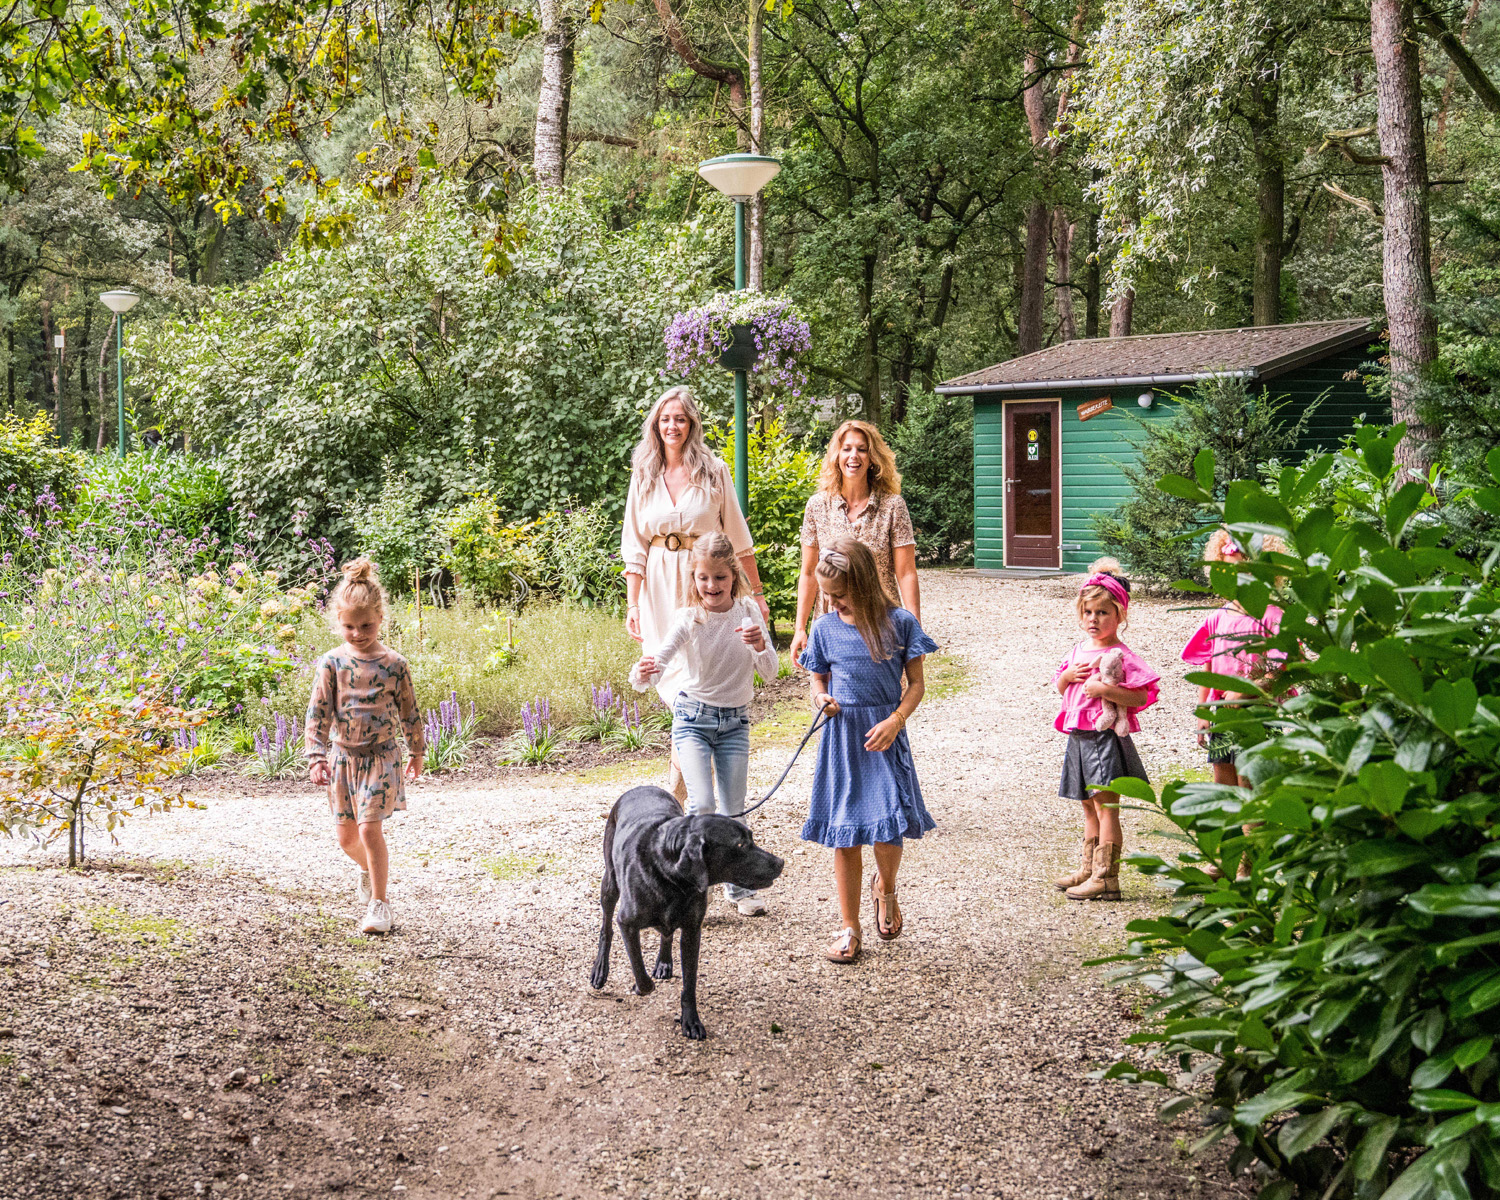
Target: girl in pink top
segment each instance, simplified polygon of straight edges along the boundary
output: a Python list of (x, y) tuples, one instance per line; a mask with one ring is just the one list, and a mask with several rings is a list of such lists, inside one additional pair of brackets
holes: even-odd
[[(1117, 735), (1105, 715), (1105, 700), (1125, 710), (1130, 734), (1140, 730), (1136, 712), (1157, 702), (1160, 676), (1120, 640), (1118, 632), (1126, 626), (1130, 587), (1114, 559), (1096, 560), (1077, 596), (1078, 621), (1086, 637), (1074, 646), (1053, 677), (1063, 703), (1054, 728), (1068, 734), (1059, 796), (1080, 801), (1084, 809), (1085, 833), (1080, 871), (1054, 882), (1072, 900), (1119, 900), (1118, 868), (1123, 842), (1117, 795), (1106, 786), (1117, 777), (1148, 778), (1130, 736)], [(1111, 657), (1106, 665), (1118, 678), (1110, 683), (1101, 677), (1101, 661), (1119, 651), (1118, 668)]]
[[(1253, 680), (1261, 678), (1274, 669), (1265, 658), (1246, 647), (1278, 632), (1283, 610), (1268, 604), (1262, 618), (1251, 617), (1236, 601), (1229, 601), (1207, 617), (1192, 636), (1180, 655), (1185, 662), (1204, 667), (1216, 674)], [(1198, 717), (1199, 743), (1206, 747), (1215, 783), (1230, 786), (1245, 786), (1247, 781), (1236, 770), (1236, 749), (1227, 735), (1209, 733), (1211, 722), (1208, 717)], [(1204, 549), (1204, 561), (1234, 563), (1246, 561), (1246, 551), (1225, 528), (1212, 533)], [(1199, 707), (1244, 699), (1249, 693), (1230, 692), (1199, 685)], [(1285, 544), (1273, 535), (1266, 535), (1255, 548), (1262, 551), (1285, 552)], [(1241, 863), (1238, 877), (1247, 878), (1251, 867), (1247, 859)], [(1213, 864), (1204, 867), (1213, 878), (1219, 874)]]

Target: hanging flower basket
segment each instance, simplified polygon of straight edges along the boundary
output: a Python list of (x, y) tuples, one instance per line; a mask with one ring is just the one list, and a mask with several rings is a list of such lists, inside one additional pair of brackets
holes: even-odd
[(798, 361), (811, 347), (810, 327), (788, 298), (747, 292), (721, 294), (707, 304), (675, 315), (664, 334), (668, 368), (686, 377), (701, 368), (715, 365), (729, 369), (753, 371), (769, 386), (789, 388), (797, 396), (805, 383), (805, 372)]
[(754, 325), (747, 323), (737, 323), (730, 326), (731, 342), (719, 355), (718, 365), (731, 370), (752, 370), (759, 356)]

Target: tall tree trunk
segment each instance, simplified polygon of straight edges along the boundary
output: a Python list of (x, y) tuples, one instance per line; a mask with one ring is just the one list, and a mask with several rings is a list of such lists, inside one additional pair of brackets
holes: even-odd
[[(99, 421), (96, 442), (96, 452), (103, 452), (107, 444), (106, 437), (109, 410), (105, 401), (105, 364), (113, 333), (113, 321), (110, 330), (101, 340), (98, 370)], [(116, 316), (115, 321), (120, 320)]]
[[(749, 90), (749, 129), (750, 153), (764, 154), (764, 99), (762, 69), (765, 6), (762, 0), (748, 0), (749, 10), (747, 52), (747, 63)], [(763, 291), (764, 265), (764, 193), (757, 193), (749, 206), (749, 253), (747, 287), (753, 291)]]
[(1054, 297), (1059, 329), (1058, 336), (1061, 341), (1075, 340), (1078, 335), (1072, 294), (1071, 263), (1074, 225), (1061, 205), (1052, 210), (1052, 242), (1055, 266), (1055, 278)]
[(1049, 209), (1044, 199), (1038, 195), (1028, 206), (1017, 328), (1019, 353), (1026, 354), (1041, 349), (1043, 344), (1043, 313), (1046, 283), (1046, 269), (1049, 240)]
[(543, 40), (542, 80), (539, 88), (533, 150), (533, 169), (538, 186), (544, 190), (560, 190), (564, 185), (569, 113), (574, 66), (576, 27), (571, 17), (563, 12), (563, 0), (539, 0)]
[(1377, 77), (1377, 126), (1384, 165), (1383, 284), (1389, 331), (1392, 421), (1406, 423), (1408, 432), (1397, 449), (1397, 460), (1410, 471), (1424, 475), (1437, 456), (1436, 431), (1423, 422), (1416, 408), (1421, 387), (1437, 357), (1436, 324), (1430, 254), (1429, 184), (1420, 85), (1419, 51), (1411, 0), (1371, 0), (1371, 42)]
[(1111, 308), (1109, 337), (1131, 337), (1135, 291), (1132, 287), (1127, 289), (1114, 303)]
[(1084, 285), (1085, 309), (1085, 322), (1084, 337), (1089, 338), (1099, 337), (1101, 297), (1101, 266), (1099, 261), (1098, 214), (1090, 212), (1087, 216), (1088, 226), (1088, 235)]
[(1257, 179), (1257, 210), (1252, 289), (1252, 323), (1256, 326), (1279, 325), (1281, 314), (1280, 302), (1285, 222), (1285, 165), (1279, 138), (1279, 80), (1272, 76), (1258, 78), (1252, 86), (1251, 106), (1248, 113)]
[(860, 293), (860, 313), (865, 328), (864, 373), (866, 384), (865, 420), (877, 425), (882, 417), (882, 403), (880, 378), (878, 318), (873, 310), (874, 283), (877, 261), (875, 255), (866, 255), (863, 262), (863, 275)]
[(82, 441), (85, 446), (89, 443), (92, 424), (92, 416), (87, 375), (88, 353), (90, 344), (93, 304), (85, 304), (84, 309), (84, 319), (82, 331), (82, 342), (79, 350), (80, 398), (80, 410), (82, 430)]

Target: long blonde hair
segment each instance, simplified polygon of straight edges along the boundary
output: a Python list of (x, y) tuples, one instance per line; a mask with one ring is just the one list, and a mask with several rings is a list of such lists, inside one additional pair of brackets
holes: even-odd
[(340, 615), (348, 611), (368, 611), (376, 613), (381, 621), (385, 619), (387, 598), (374, 565), (369, 558), (362, 556), (345, 564), (342, 568), (342, 578), (333, 591), (325, 608), (336, 635), (341, 635)]
[[(689, 554), (689, 568), (692, 573), (700, 561), (729, 567), (731, 574), (731, 597), (735, 602), (752, 591), (752, 584), (739, 559), (728, 536), (717, 530), (698, 536)], [(704, 610), (704, 600), (697, 590), (695, 577), (688, 590), (687, 603), (700, 610)]]
[(666, 468), (665, 448), (658, 427), (660, 412), (668, 402), (677, 401), (682, 407), (689, 421), (689, 430), (683, 446), (682, 455), (689, 474), (689, 484), (710, 492), (720, 461), (705, 442), (703, 423), (694, 396), (689, 387), (678, 385), (664, 392), (653, 405), (643, 421), (640, 440), (632, 454), (632, 470), (644, 495), (654, 487)]
[(841, 443), (849, 432), (858, 432), (865, 438), (870, 461), (867, 471), (867, 479), (871, 493), (877, 496), (901, 494), (901, 478), (893, 453), (877, 428), (870, 423), (860, 420), (847, 420), (836, 429), (825, 454), (820, 472), (818, 490), (829, 496), (841, 495), (843, 477), (839, 462)]
[(889, 659), (895, 638), (891, 612), (899, 605), (885, 588), (871, 551), (855, 537), (845, 536), (834, 540), (833, 546), (822, 548), (815, 572), (816, 576), (831, 583), (843, 583), (845, 601), (853, 612), (855, 625), (875, 662)]

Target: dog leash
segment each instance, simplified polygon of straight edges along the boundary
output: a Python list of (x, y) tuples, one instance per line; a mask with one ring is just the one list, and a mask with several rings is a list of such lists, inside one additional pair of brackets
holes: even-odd
[(748, 807), (738, 814), (738, 818), (746, 817), (767, 802), (776, 792), (785, 780), (800, 754), (814, 734), (829, 723), (830, 718), (825, 718), (827, 703), (819, 707), (800, 743), (778, 779), (763, 797), (759, 798), (755, 804)]

